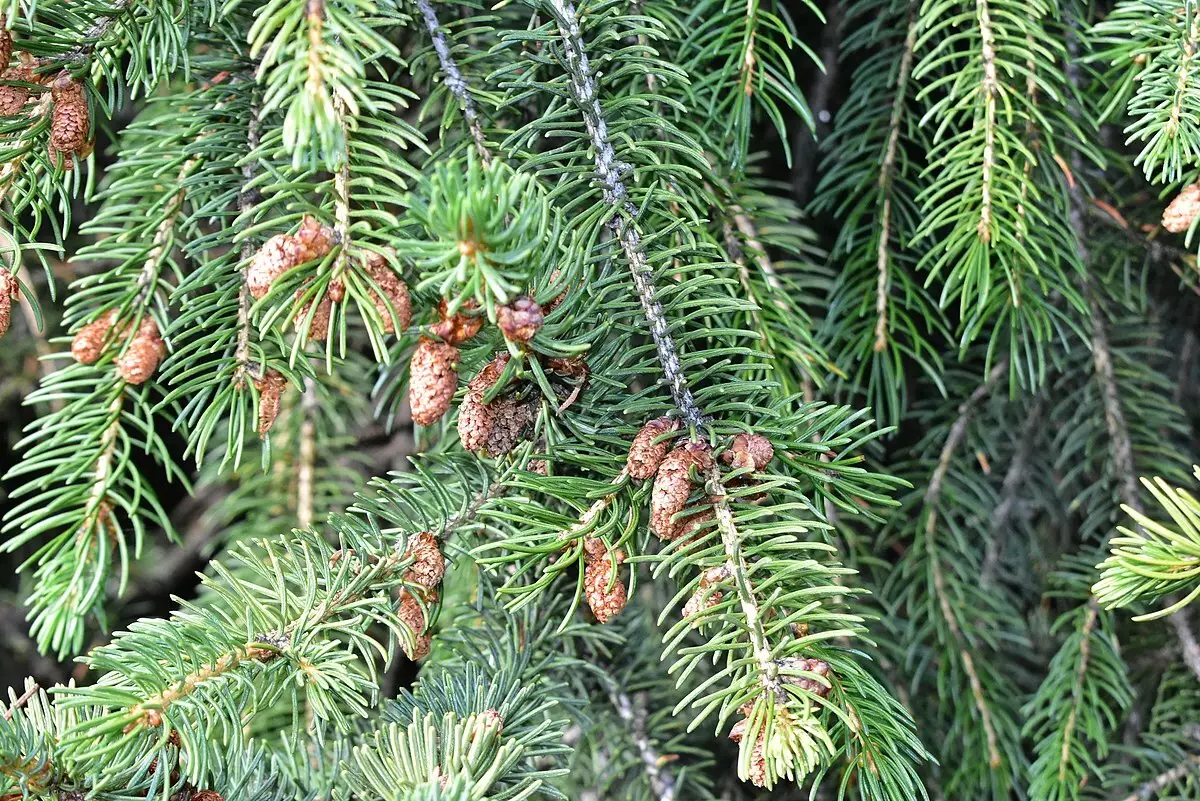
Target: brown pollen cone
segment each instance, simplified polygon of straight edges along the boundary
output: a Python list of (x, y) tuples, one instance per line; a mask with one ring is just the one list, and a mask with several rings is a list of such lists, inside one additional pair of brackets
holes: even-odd
[(14, 275), (0, 268), (0, 336), (4, 335), (10, 327), (13, 304), (19, 300), (19, 283)]
[(533, 419), (534, 402), (523, 401), (513, 395), (495, 399), (492, 405), (494, 407), (492, 425), (484, 449), (484, 454), (493, 458), (510, 453), (522, 439), (522, 435)]
[(211, 790), (202, 790), (195, 793), (190, 796), (191, 801), (224, 801), (224, 798), (217, 791)]
[[(814, 674), (821, 677), (826, 677), (832, 672), (829, 664), (823, 660), (795, 657), (780, 659), (779, 666), (785, 670), (801, 671)], [(823, 698), (827, 697), (831, 690), (830, 686), (815, 679), (782, 672), (779, 680), (799, 687)]]
[(287, 380), (279, 371), (272, 369), (267, 369), (262, 378), (253, 380), (255, 387), (259, 390), (258, 421), (258, 435), (263, 439), (271, 429), (280, 411), (282, 394), (287, 385)]
[(499, 307), (497, 311), (497, 325), (508, 340), (526, 344), (532, 339), (543, 324), (544, 317), (541, 307), (530, 297), (518, 297), (512, 304)]
[[(370, 298), (382, 321), (382, 329), (384, 333), (394, 333), (397, 329), (402, 332), (411, 325), (412, 313), (411, 298), (406, 284), (391, 269), (386, 258), (379, 254), (371, 254), (366, 263), (365, 269), (379, 289), (371, 289)], [(393, 309), (395, 314), (395, 322), (393, 318)]]
[(640, 480), (650, 479), (658, 470), (671, 445), (669, 438), (655, 444), (655, 439), (678, 428), (678, 421), (665, 416), (650, 421), (644, 425), (635, 437), (629, 449), (627, 460), (627, 469), (631, 477)]
[[(684, 606), (682, 610), (683, 617), (686, 618), (700, 611), (710, 609), (716, 606), (723, 598), (723, 593), (719, 590), (708, 592), (704, 589), (698, 589), (689, 599)], [(700, 624), (694, 621), (691, 625), (696, 626)]]
[[(565, 301), (569, 290), (563, 289), (559, 294), (548, 303), (544, 310), (547, 315), (552, 312)], [(547, 283), (552, 286), (556, 283), (562, 271), (557, 268), (551, 272)]]
[[(0, 116), (12, 116), (22, 112), (29, 99), (31, 90), (26, 86), (8, 85), (0, 86)], [(36, 77), (31, 69), (22, 67), (4, 69), (0, 75), (0, 79), (7, 81), (18, 81), (30, 83), (36, 82)]]
[(763, 471), (774, 457), (774, 448), (766, 438), (756, 434), (742, 434), (736, 435), (731, 445), (722, 455), (722, 459), (725, 463), (738, 469), (751, 469), (755, 471)]
[(77, 362), (90, 365), (98, 361), (101, 355), (107, 338), (117, 318), (117, 309), (110, 309), (95, 320), (82, 327), (74, 336), (71, 347), (72, 356)]
[(429, 532), (420, 532), (410, 537), (406, 546), (405, 555), (413, 557), (414, 561), (406, 571), (403, 577), (408, 581), (429, 589), (435, 588), (441, 583), (446, 571), (446, 561), (439, 548), (435, 537)]
[(686, 507), (692, 487), (690, 471), (694, 466), (699, 473), (707, 471), (713, 464), (712, 457), (706, 444), (699, 442), (689, 442), (675, 448), (664, 458), (659, 467), (652, 490), (650, 527), (661, 539), (670, 540), (677, 538), (683, 532), (683, 522), (673, 518)]
[(457, 386), (458, 349), (453, 345), (422, 337), (410, 361), (410, 384), (409, 395), (413, 421), (420, 425), (431, 425), (443, 416), (450, 408)]
[(116, 361), (116, 368), (119, 375), (127, 382), (134, 385), (139, 385), (145, 382), (153, 373), (166, 353), (165, 344), (161, 337), (157, 324), (150, 316), (144, 316), (136, 333), (126, 350)]
[[(586, 601), (599, 623), (604, 624), (612, 620), (625, 608), (627, 601), (627, 590), (619, 575), (612, 577), (613, 560), (606, 555), (596, 558), (589, 558), (585, 566), (584, 586)], [(622, 561), (619, 553), (616, 560), (618, 564)], [(610, 587), (610, 577), (614, 578)]]
[(316, 218), (306, 215), (303, 219), (299, 229), (293, 238), (299, 247), (300, 263), (324, 257), (332, 248), (334, 241), (334, 233), (332, 229), (319, 222)]
[(468, 340), (476, 335), (482, 328), (484, 321), (482, 316), (466, 314), (477, 309), (477, 304), (472, 299), (464, 302), (459, 312), (453, 315), (448, 315), (448, 304), (443, 298), (439, 304), (439, 310), (440, 322), (431, 326), (430, 331), (448, 343), (453, 344), (459, 344)]
[(469, 381), (467, 394), (460, 405), (457, 426), (460, 438), (464, 447), (469, 451), (478, 452), (485, 450), (492, 432), (496, 416), (501, 401), (498, 397), (490, 403), (483, 403), (484, 396), (496, 383), (510, 359), (507, 354), (499, 354)]
[[(421, 659), (430, 652), (431, 644), (431, 637), (424, 633), (427, 626), (426, 616), (415, 596), (407, 590), (401, 590), (399, 595), (400, 603), (397, 612), (398, 619), (413, 632), (414, 640), (414, 647), (403, 646), (406, 654), (410, 660), (415, 661)], [(437, 601), (437, 592), (430, 589), (425, 597), (427, 606)]]
[(302, 257), (303, 247), (288, 234), (278, 234), (268, 239), (259, 249), (246, 270), (245, 277), (247, 289), (254, 298), (260, 299), (267, 294), (271, 285), (281, 274), (305, 261)]
[(7, 67), (11, 59), (14, 46), (11, 34), (7, 29), (0, 29), (0, 68)]
[[(334, 300), (327, 290), (318, 301), (316, 309), (309, 323), (307, 337), (308, 341), (324, 341), (328, 334)], [(308, 319), (312, 305), (311, 301), (303, 306), (297, 313), (294, 321), (298, 331), (300, 330)], [(295, 292), (297, 300), (306, 292), (302, 287)]]
[(51, 121), (49, 144), (52, 149), (65, 155), (70, 154), (82, 155), (87, 142), (90, 123), (88, 104), (82, 85), (72, 79), (68, 72), (63, 71), (56, 78), (51, 86), (51, 92), (54, 103)]
[(1167, 231), (1174, 233), (1182, 233), (1187, 231), (1200, 212), (1200, 184), (1191, 184), (1183, 189), (1170, 203), (1163, 212), (1162, 225)]

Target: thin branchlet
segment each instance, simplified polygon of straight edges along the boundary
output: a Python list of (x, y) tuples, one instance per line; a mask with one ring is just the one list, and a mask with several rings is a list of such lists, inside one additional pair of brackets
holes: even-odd
[(646, 693), (638, 693), (633, 699), (612, 681), (606, 681), (607, 695), (619, 717), (628, 728), (652, 791), (656, 801), (676, 801), (678, 794), (675, 777), (665, 766), (666, 762), (650, 740), (646, 728)]
[(596, 176), (601, 184), (604, 202), (619, 210), (613, 221), (619, 243), (629, 265), (638, 296), (657, 350), (659, 361), (676, 405), (685, 421), (692, 427), (702, 426), (703, 416), (690, 389), (680, 361), (678, 348), (672, 336), (661, 304), (657, 298), (657, 290), (636, 223), (637, 209), (630, 200), (622, 175), (629, 167), (618, 160), (608, 134), (608, 128), (599, 99), (599, 90), (586, 54), (574, 4), (564, 0), (547, 0), (555, 12), (559, 27), (563, 59), (574, 97), (593, 145)]
[(952, 636), (971, 688), (972, 698), (980, 717), (987, 744), (989, 765), (994, 771), (1003, 765), (991, 709), (984, 694), (982, 683), (971, 652), (971, 646), (960, 626), (947, 589), (936, 539), (938, 528), (937, 506), (945, 479), (955, 453), (965, 437), (971, 419), (975, 411), (992, 393), (1003, 376), (1008, 372), (1009, 362), (1006, 356), (992, 368), (985, 380), (958, 408), (958, 415), (947, 436), (923, 498), (923, 504), (927, 512), (924, 529), (925, 546), (929, 552), (934, 590), (940, 612)]
[(452, 53), (445, 33), (429, 0), (417, 0), (416, 5), (421, 14), (439, 61), (443, 75), (443, 81), (447, 88), (459, 103), (477, 152), (484, 166), (489, 166), (492, 161), (492, 154), (487, 145), (480, 117), (467, 83)]
[(890, 280), (890, 253), (892, 226), (892, 186), (894, 181), (897, 155), (899, 150), (901, 125), (907, 97), (907, 88), (913, 65), (916, 40), (919, 28), (915, 4), (910, 4), (908, 26), (900, 61), (895, 94), (889, 119), (887, 141), (880, 169), (878, 183), (882, 200), (879, 223), (879, 238), (876, 249), (877, 280), (876, 285), (876, 320), (873, 349), (877, 352), (881, 352), (887, 348), (889, 326), (888, 311)]

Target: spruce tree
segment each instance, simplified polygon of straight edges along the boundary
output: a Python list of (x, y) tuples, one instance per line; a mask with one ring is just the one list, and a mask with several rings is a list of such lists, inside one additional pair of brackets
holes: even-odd
[(1200, 645), (1189, 615), (1200, 592), (1198, 223), (1200, 207), (1200, 8), (1154, 0), (805, 0), (8, 0), (0, 33), (0, 381), (5, 447), (0, 550), (0, 682), (0, 800), (357, 801), (802, 799), (1079, 801), (1200, 798)]

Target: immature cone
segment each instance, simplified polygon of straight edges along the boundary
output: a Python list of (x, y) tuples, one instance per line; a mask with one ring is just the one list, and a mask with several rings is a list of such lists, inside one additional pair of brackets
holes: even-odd
[(19, 284), (16, 278), (9, 272), (0, 269), (0, 336), (4, 335), (10, 327), (13, 303), (19, 299)]
[(1170, 203), (1164, 211), (1162, 218), (1162, 225), (1168, 232), (1177, 233), (1186, 232), (1200, 213), (1200, 184), (1193, 184), (1184, 188)]
[(662, 461), (657, 472), (651, 495), (651, 510), (650, 529), (662, 539), (669, 540), (677, 538), (683, 532), (683, 521), (672, 519), (685, 508), (692, 488), (689, 472), (694, 466), (699, 473), (707, 471), (712, 465), (713, 461), (707, 445), (700, 442), (688, 442), (672, 450)]
[(630, 476), (639, 480), (644, 480), (654, 476), (672, 444), (668, 438), (655, 444), (654, 440), (678, 428), (678, 421), (668, 417), (660, 417), (645, 424), (635, 437), (630, 447), (627, 459), (627, 468)]
[(526, 343), (531, 340), (543, 324), (544, 317), (541, 307), (530, 297), (519, 297), (512, 304), (499, 307), (497, 311), (497, 324), (506, 338), (515, 342)]
[(457, 385), (458, 350), (453, 345), (422, 337), (410, 361), (410, 384), (409, 395), (413, 421), (420, 425), (431, 425), (443, 416), (450, 407)]
[(372, 287), (370, 294), (370, 298), (382, 321), (382, 329), (384, 333), (392, 333), (397, 329), (393, 318), (393, 309), (400, 331), (407, 329), (411, 323), (412, 315), (411, 300), (407, 286), (389, 267), (387, 259), (379, 254), (372, 253), (366, 264), (366, 271), (382, 292), (382, 295)]
[(483, 316), (473, 316), (466, 313), (478, 309), (477, 304), (472, 300), (465, 301), (461, 307), (461, 311), (453, 315), (448, 315), (448, 304), (443, 298), (439, 304), (440, 322), (432, 326), (430, 330), (444, 341), (451, 344), (459, 344), (475, 336), (482, 328), (484, 321)]
[(599, 558), (589, 559), (585, 567), (584, 583), (586, 601), (599, 623), (604, 624), (615, 618), (625, 607), (627, 602), (627, 590), (619, 575), (614, 579), (610, 589), (609, 582), (611, 576), (612, 562), (606, 555)]
[(264, 439), (272, 427), (280, 411), (282, 394), (287, 385), (287, 380), (279, 371), (272, 369), (267, 369), (262, 378), (253, 380), (255, 387), (259, 390), (258, 421), (258, 435)]
[(756, 471), (763, 471), (774, 457), (774, 448), (766, 438), (756, 434), (739, 434), (734, 439), (731, 445), (722, 455), (722, 459), (725, 463), (738, 469), (752, 469)]
[(68, 72), (64, 71), (57, 76), (51, 87), (51, 93), (54, 104), (51, 121), (49, 145), (52, 149), (65, 155), (74, 154), (82, 155), (88, 142), (88, 135), (90, 124), (88, 104), (82, 85), (72, 79)]
[(158, 327), (153, 318), (146, 316), (142, 321), (136, 334), (125, 351), (116, 361), (116, 368), (119, 375), (127, 382), (134, 385), (142, 385), (153, 373), (166, 353), (165, 344), (160, 335)]
[(324, 257), (331, 249), (334, 242), (334, 231), (307, 214), (302, 220), (301, 225), (294, 238), (300, 249), (300, 263)]
[(117, 309), (110, 309), (95, 320), (82, 327), (76, 334), (72, 342), (71, 350), (73, 358), (80, 363), (90, 365), (98, 361), (102, 354), (105, 343), (117, 318)]
[(414, 561), (404, 574), (405, 580), (433, 590), (442, 582), (446, 569), (446, 563), (435, 538), (430, 532), (420, 532), (410, 537), (406, 546), (405, 555), (413, 557)]
[(533, 403), (526, 401), (522, 401), (513, 395), (495, 399), (492, 404), (493, 410), (492, 424), (484, 448), (484, 454), (491, 457), (497, 457), (510, 453), (522, 439), (522, 435), (533, 418)]
[[(12, 116), (21, 113), (29, 99), (30, 93), (29, 88), (23, 86), (9, 85), (0, 86), (0, 116)], [(21, 67), (2, 70), (0, 74), (0, 79), (8, 81), (34, 82), (35, 77), (31, 69)]]

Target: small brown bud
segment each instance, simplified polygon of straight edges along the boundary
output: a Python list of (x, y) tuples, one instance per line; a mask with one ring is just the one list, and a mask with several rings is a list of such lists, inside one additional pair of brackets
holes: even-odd
[(627, 459), (627, 466), (630, 476), (641, 481), (653, 477), (658, 470), (671, 445), (670, 438), (665, 438), (656, 444), (654, 440), (678, 428), (678, 421), (668, 417), (660, 417), (645, 424), (635, 437), (630, 447)]
[(223, 797), (217, 792), (213, 790), (202, 790), (195, 793), (190, 796), (191, 801), (224, 801)]
[(478, 308), (476, 303), (472, 300), (468, 300), (463, 303), (459, 312), (453, 315), (448, 315), (448, 304), (443, 298), (439, 304), (439, 313), (441, 321), (430, 328), (431, 332), (446, 342), (452, 344), (459, 344), (468, 340), (476, 335), (482, 328), (484, 321), (482, 316), (468, 314)]
[(526, 469), (530, 472), (543, 476), (547, 476), (549, 467), (548, 461), (544, 459), (530, 459), (526, 467)]
[[(550, 301), (545, 308), (545, 314), (551, 313), (564, 302), (568, 294), (568, 289), (563, 289), (557, 296)], [(561, 270), (555, 268), (552, 272), (547, 283), (550, 286), (554, 286), (561, 274)]]
[(405, 573), (404, 578), (408, 581), (432, 590), (441, 583), (446, 571), (446, 561), (439, 548), (435, 537), (429, 532), (420, 532), (410, 537), (406, 546), (405, 555), (413, 557), (414, 561)]
[(51, 86), (51, 92), (54, 103), (51, 122), (49, 143), (53, 150), (66, 155), (72, 154), (81, 155), (88, 140), (90, 121), (88, 103), (82, 85), (76, 81), (64, 70), (57, 77)]
[(722, 459), (725, 463), (738, 469), (751, 469), (755, 471), (763, 471), (774, 457), (774, 448), (766, 438), (756, 434), (742, 434), (736, 435), (731, 445), (722, 455)]
[(420, 425), (431, 425), (443, 416), (450, 407), (457, 387), (458, 350), (453, 345), (422, 337), (413, 355), (410, 364), (410, 387), (409, 394), (413, 421)]
[(707, 445), (700, 442), (688, 442), (672, 450), (662, 461), (657, 472), (651, 495), (651, 512), (650, 527), (661, 539), (670, 540), (677, 538), (683, 531), (682, 521), (675, 519), (676, 515), (685, 509), (692, 488), (691, 471), (693, 467), (702, 474), (712, 466), (713, 461)]
[(499, 732), (503, 729), (503, 718), (501, 714), (498, 710), (489, 708), (482, 713), (482, 717), (485, 725)]
[[(369, 292), (371, 300), (382, 321), (382, 329), (384, 333), (394, 333), (397, 329), (402, 332), (411, 324), (412, 315), (411, 300), (407, 286), (391, 269), (386, 258), (379, 254), (371, 254), (366, 265), (366, 271), (379, 288), (379, 292), (373, 289)], [(393, 318), (393, 309), (395, 314), (395, 322)]]
[(497, 311), (497, 325), (507, 339), (515, 342), (526, 343), (530, 341), (541, 327), (544, 319), (542, 308), (530, 297), (518, 297), (512, 304), (499, 307)]
[(15, 276), (5, 270), (0, 269), (0, 336), (4, 335), (10, 327), (13, 304), (19, 300), (19, 283)]
[(79, 363), (91, 365), (98, 361), (101, 356), (108, 337), (117, 318), (117, 309), (109, 309), (95, 320), (82, 327), (74, 336), (71, 348), (73, 358)]
[(135, 335), (124, 352), (116, 361), (116, 368), (119, 375), (127, 382), (134, 385), (141, 385), (153, 374), (166, 352), (165, 344), (161, 337), (158, 327), (153, 318), (147, 315), (143, 318)]
[[(585, 575), (584, 580), (586, 601), (599, 623), (604, 624), (616, 617), (624, 608), (627, 602), (627, 590), (619, 576), (612, 577), (612, 563), (607, 557), (589, 560), (585, 567)], [(614, 579), (609, 587), (610, 578)]]
[(1182, 233), (1187, 231), (1200, 212), (1200, 184), (1191, 184), (1183, 189), (1170, 203), (1164, 211), (1162, 218), (1162, 226), (1168, 231), (1174, 233)]
[(287, 385), (287, 380), (279, 371), (272, 369), (267, 369), (262, 378), (256, 379), (254, 383), (260, 394), (258, 408), (258, 435), (264, 439), (271, 429), (280, 411), (282, 394)]

